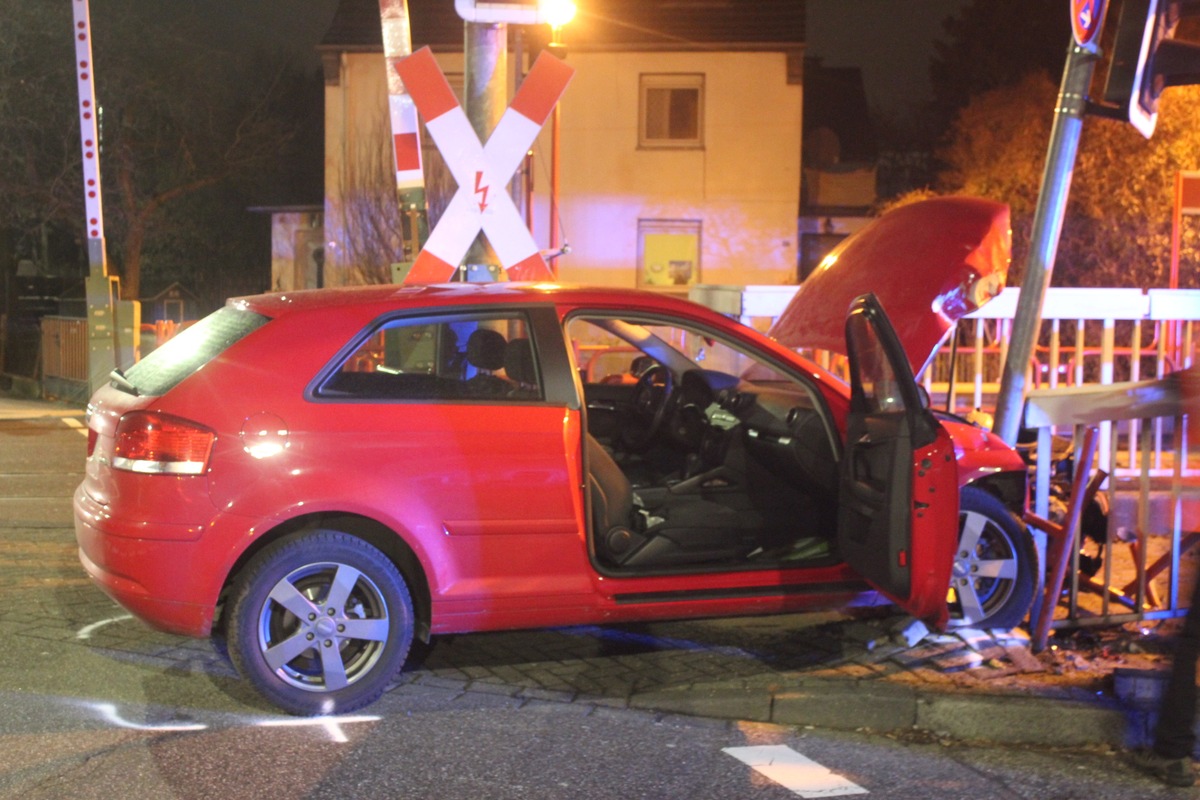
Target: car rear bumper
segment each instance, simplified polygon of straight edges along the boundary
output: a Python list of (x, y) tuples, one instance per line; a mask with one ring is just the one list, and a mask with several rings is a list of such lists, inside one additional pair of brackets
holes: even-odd
[(215, 608), (215, 593), (198, 583), (200, 541), (133, 537), (112, 520), (104, 506), (96, 502), (81, 486), (74, 496), (75, 529), (80, 561), (89, 575), (106, 594), (123, 607), (153, 627), (167, 632), (203, 638), (211, 633)]

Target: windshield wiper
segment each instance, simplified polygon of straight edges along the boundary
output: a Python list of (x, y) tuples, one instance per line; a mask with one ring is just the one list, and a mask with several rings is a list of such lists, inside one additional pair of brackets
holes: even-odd
[(135, 396), (139, 396), (140, 393), (136, 386), (128, 379), (121, 368), (116, 368), (111, 371), (109, 375), (111, 382), (114, 386)]

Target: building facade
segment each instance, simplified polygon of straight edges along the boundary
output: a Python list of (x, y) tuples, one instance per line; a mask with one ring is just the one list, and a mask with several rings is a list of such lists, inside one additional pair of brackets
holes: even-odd
[[(695, 283), (790, 283), (797, 280), (803, 90), (803, 3), (796, 0), (735, 0), (719, 4), (687, 0), (670, 3), (594, 0), (560, 34), (575, 74), (560, 104), (558, 241), (571, 251), (557, 260), (560, 280), (684, 292)], [(381, 188), (390, 178), (389, 122), (377, 0), (343, 0), (321, 46), (326, 76), (326, 122), (325, 285), (386, 280), (389, 273), (377, 254), (398, 247), (394, 230), (372, 230), (363, 217), (377, 216)], [(409, 0), (413, 48), (429, 45), (456, 90), (463, 82), (463, 28), (450, 0)], [(529, 221), (539, 247), (550, 247), (552, 137), (547, 125), (533, 147), (520, 183), (530, 188)], [(547, 31), (509, 26), (508, 82), (511, 90), (531, 61)], [(439, 197), (454, 189), (436, 169), (439, 159), (426, 145), (426, 171), (432, 221), (438, 214)]]

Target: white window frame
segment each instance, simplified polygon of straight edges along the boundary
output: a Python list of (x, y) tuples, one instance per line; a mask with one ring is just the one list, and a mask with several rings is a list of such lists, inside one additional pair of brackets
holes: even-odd
[[(639, 76), (639, 148), (646, 149), (702, 149), (704, 145), (705, 95), (705, 75), (701, 73), (644, 73)], [(696, 136), (688, 138), (651, 137), (648, 131), (648, 98), (650, 90), (695, 90), (698, 94), (696, 128)]]

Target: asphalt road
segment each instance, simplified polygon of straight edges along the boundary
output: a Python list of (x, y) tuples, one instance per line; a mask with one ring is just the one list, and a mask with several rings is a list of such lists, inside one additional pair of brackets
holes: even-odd
[[(354, 716), (313, 720), (280, 716), (255, 696), (212, 643), (155, 633), (127, 616), (89, 583), (75, 557), (69, 498), (81, 474), (85, 445), (79, 417), (68, 417), (0, 421), (0, 630), (7, 646), (0, 649), (0, 798), (483, 798), (760, 798), (829, 797), (855, 792), (882, 798), (1145, 798), (1159, 795), (1158, 785), (1128, 771), (1110, 751), (987, 747), (930, 739), (924, 733), (902, 738), (676, 715), (630, 707), (620, 695), (631, 687), (665, 685), (664, 669), (734, 670), (795, 658), (779, 633), (754, 652), (734, 647), (645, 646), (658, 631), (639, 628), (463, 636), (454, 638), (374, 705)], [(546, 651), (566, 647), (580, 657), (569, 679), (595, 687), (590, 693), (530, 689), (526, 676), (545, 667)], [(687, 631), (704, 640), (706, 623), (688, 623)], [(711, 623), (718, 633), (739, 623)], [(712, 641), (738, 641), (713, 632)], [(764, 775), (755, 764), (772, 763)]]

